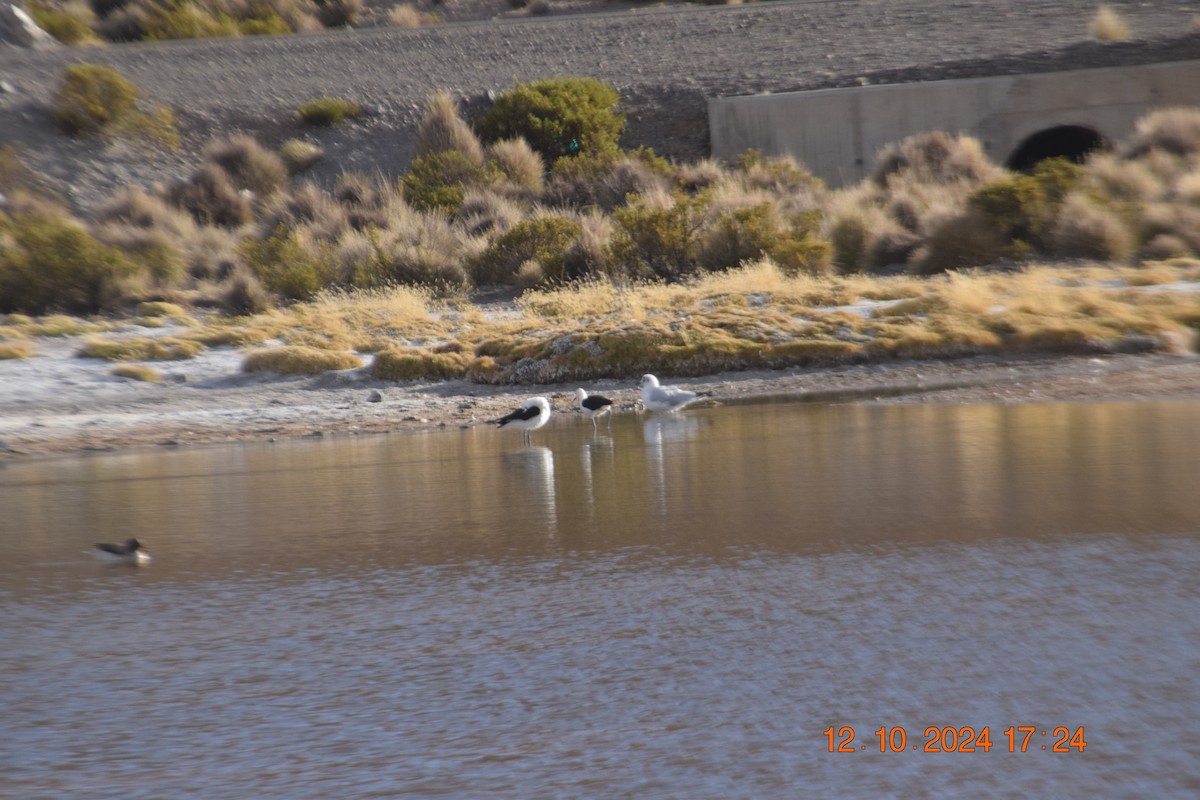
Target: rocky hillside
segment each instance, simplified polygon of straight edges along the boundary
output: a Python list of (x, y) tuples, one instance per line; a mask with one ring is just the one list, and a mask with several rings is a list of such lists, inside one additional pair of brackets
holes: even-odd
[[(328, 154), (314, 175), (323, 180), (349, 169), (396, 176), (409, 161), (411, 136), (427, 98), (439, 88), (452, 91), (469, 111), (485, 105), (489, 91), (503, 91), (519, 81), (570, 74), (597, 77), (619, 88), (628, 118), (626, 145), (647, 145), (676, 160), (691, 160), (708, 155), (707, 97), (886, 82), (1200, 58), (1200, 34), (1194, 33), (1192, 11), (1178, 4), (1114, 3), (1131, 26), (1133, 39), (1114, 45), (1091, 40), (1087, 27), (1097, 5), (1089, 0), (1038, 0), (1008, 5), (986, 0), (798, 0), (730, 6), (621, 6), (621, 10), (575, 14), (609, 6), (550, 3), (550, 14), (513, 16), (495, 1), (474, 6), (485, 19), (473, 19), (468, 5), (446, 0), (447, 19), (460, 20), (422, 28), (372, 28), (303, 35), (118, 45), (99, 48), (0, 49), (0, 145), (16, 145), (24, 162), (85, 209), (122, 184), (148, 185), (188, 174), (208, 141), (235, 131), (247, 131), (271, 146), (296, 135), (308, 137)], [(50, 98), (66, 66), (79, 61), (113, 66), (140, 88), (146, 101), (174, 109), (184, 139), (178, 153), (146, 153), (127, 144), (71, 140), (55, 130), (49, 119)], [(303, 128), (295, 117), (299, 105), (326, 94), (362, 103), (369, 113), (354, 123), (318, 130)]]

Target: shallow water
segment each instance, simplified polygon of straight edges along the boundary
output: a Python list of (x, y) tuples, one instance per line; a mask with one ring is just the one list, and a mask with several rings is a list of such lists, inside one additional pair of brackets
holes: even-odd
[[(120, 454), (5, 464), (0, 472), (0, 795), (17, 798), (601, 797), (787, 798), (833, 791), (915, 797), (1010, 796), (1195, 797), (1200, 784), (1200, 403), (883, 408), (778, 404), (698, 410), (674, 417), (618, 417), (609, 429), (563, 414), (524, 447), (519, 433), (486, 429)], [(143, 569), (98, 566), (85, 552), (90, 542), (145, 540), (155, 560)], [(925, 752), (929, 727), (989, 727), (990, 751)], [(1084, 731), (1085, 748), (1053, 753), (1056, 727)], [(880, 753), (879, 727), (905, 731), (904, 751)], [(1008, 727), (1034, 726), (1026, 752), (1009, 751)], [(854, 728), (853, 752), (828, 752), (831, 726), (836, 747)]]

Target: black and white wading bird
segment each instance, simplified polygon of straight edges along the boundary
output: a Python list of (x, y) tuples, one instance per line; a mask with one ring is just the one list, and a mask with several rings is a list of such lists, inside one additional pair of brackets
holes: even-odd
[(93, 546), (92, 553), (97, 559), (114, 564), (122, 563), (136, 566), (148, 563), (151, 559), (150, 555), (136, 538), (130, 538), (122, 544), (99, 543)]
[(645, 374), (641, 379), (639, 385), (641, 389), (643, 406), (648, 410), (672, 412), (677, 411), (702, 398), (711, 396), (711, 392), (694, 392), (670, 386), (661, 386), (657, 377), (651, 374)]
[(540, 428), (548, 422), (551, 412), (548, 400), (544, 397), (534, 397), (527, 400), (518, 408), (507, 415), (494, 421), (501, 427), (511, 424), (515, 427), (523, 430), (523, 436), (526, 443), (531, 442), (531, 431)]
[(577, 388), (575, 394), (581, 411), (590, 418), (595, 429), (597, 417), (608, 415), (609, 424), (611, 427), (611, 418), (610, 414), (613, 404), (611, 399), (597, 395), (589, 395), (583, 388)]

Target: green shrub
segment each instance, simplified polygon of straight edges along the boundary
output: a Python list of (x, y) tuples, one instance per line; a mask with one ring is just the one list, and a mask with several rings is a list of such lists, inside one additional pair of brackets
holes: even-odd
[(313, 375), (335, 370), (342, 370), (363, 367), (363, 360), (353, 353), (320, 349), (311, 347), (294, 345), (255, 351), (247, 355), (243, 361), (242, 368), (244, 372), (271, 372), (290, 375)]
[(76, 222), (49, 214), (35, 213), (7, 218), (0, 214), (0, 312), (21, 312), (38, 315), (52, 310), (81, 314), (94, 313), (111, 306), (120, 296), (124, 283), (136, 275), (139, 269), (118, 249), (99, 242)]
[(703, 233), (699, 244), (698, 263), (706, 269), (726, 269), (739, 266), (743, 261), (760, 259), (767, 255), (787, 273), (806, 272), (824, 272), (829, 264), (830, 243), (817, 239), (814, 234), (817, 217), (812, 214), (798, 214), (789, 219), (784, 219), (776, 204), (764, 202), (754, 206), (722, 211), (715, 223)]
[(166, 0), (162, 4), (150, 3), (140, 6), (140, 20), (144, 38), (148, 40), (166, 40), (229, 37), (238, 36), (241, 32), (235, 18), (226, 13), (214, 13), (188, 0)]
[(865, 271), (871, 237), (867, 217), (860, 213), (849, 213), (839, 216), (829, 229), (829, 234), (832, 246), (832, 261), (840, 273), (851, 273)]
[(552, 280), (564, 278), (564, 253), (580, 235), (581, 228), (578, 223), (560, 216), (544, 216), (520, 221), (491, 244), (479, 257), (472, 268), (477, 284), (511, 284), (524, 263), (533, 260), (541, 266), (541, 277)]
[(335, 283), (336, 271), (332, 254), (327, 246), (304, 240), (297, 231), (279, 225), (266, 239), (246, 241), (241, 247), (241, 253), (246, 263), (254, 272), (265, 288), (289, 300), (305, 300), (314, 296), (322, 289)]
[(139, 94), (137, 87), (113, 69), (105, 66), (89, 64), (76, 64), (68, 67), (64, 76), (57, 87), (53, 117), (57, 125), (68, 134), (74, 136), (84, 136), (98, 132), (123, 115), (133, 110)]
[(307, 124), (315, 126), (326, 126), (341, 122), (346, 119), (356, 117), (361, 114), (361, 108), (357, 103), (341, 98), (325, 96), (301, 105), (298, 111), (300, 118)]
[(263, 10), (256, 16), (238, 19), (237, 24), (240, 33), (247, 36), (274, 35), (288, 34), (292, 32), (292, 27), (284, 18), (267, 10)]
[(535, 81), (529, 84), (518, 84), (514, 89), (499, 96), (493, 106), (476, 121), (476, 131), (485, 142), (490, 143), (505, 139), (522, 138), (550, 164), (563, 157), (585, 154), (615, 153), (624, 124), (624, 118), (615, 111), (620, 95), (609, 85), (591, 78), (565, 77)]
[(462, 205), (467, 188), (487, 186), (491, 181), (493, 174), (490, 170), (474, 163), (466, 156), (454, 149), (428, 154), (415, 158), (401, 181), (405, 200), (415, 209), (424, 211), (437, 209), (452, 214)]
[(1054, 222), (1067, 194), (1080, 180), (1082, 168), (1063, 159), (1051, 159), (1040, 163), (1030, 175), (1015, 175), (989, 184), (979, 189), (968, 198), (969, 207), (981, 213), (995, 228), (998, 235), (1006, 244), (1004, 256), (1016, 260), (1026, 257), (1030, 252), (1048, 253), (1053, 248), (1051, 239)]
[(626, 207), (616, 209), (612, 214), (615, 226), (610, 246), (609, 259), (633, 276), (647, 275), (673, 281), (695, 270), (696, 235), (695, 212), (708, 201), (702, 197), (690, 198), (680, 192), (668, 203), (653, 204), (644, 197), (640, 197)]
[(113, 134), (124, 138), (138, 140), (173, 151), (178, 149), (180, 138), (173, 111), (164, 107), (158, 107), (149, 113), (134, 109), (113, 121), (109, 127)]
[(37, 24), (58, 41), (69, 46), (96, 43), (100, 41), (91, 28), (96, 16), (89, 7), (82, 3), (71, 3), (58, 9), (37, 0), (29, 0), (26, 5), (30, 15)]

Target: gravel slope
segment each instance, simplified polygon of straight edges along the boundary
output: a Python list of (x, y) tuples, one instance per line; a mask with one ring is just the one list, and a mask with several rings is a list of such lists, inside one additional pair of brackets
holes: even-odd
[[(624, 95), (629, 116), (626, 144), (646, 144), (675, 159), (690, 160), (707, 155), (706, 97), (855, 84), (862, 77), (878, 82), (1200, 58), (1200, 35), (1189, 32), (1200, 3), (1113, 3), (1131, 25), (1136, 41), (1107, 46), (1088, 39), (1087, 25), (1096, 8), (1095, 0), (1035, 0), (1018, 4), (979, 0), (793, 0), (736, 6), (674, 6), (591, 14), (568, 14), (458, 22), (417, 29), (380, 28), (296, 36), (171, 42), (49, 51), (0, 50), (0, 136), (0, 144), (19, 144), (26, 162), (85, 208), (125, 183), (147, 184), (188, 174), (205, 142), (234, 130), (250, 131), (268, 144), (305, 134), (325, 147), (329, 157), (316, 176), (323, 179), (349, 169), (398, 175), (410, 159), (410, 137), (426, 98), (437, 89), (449, 89), (473, 108), (489, 90), (503, 91), (519, 81), (566, 74), (593, 76), (613, 83)], [(46, 106), (66, 65), (76, 61), (111, 65), (139, 86), (147, 101), (174, 108), (186, 139), (180, 154), (147, 156), (125, 145), (69, 141), (51, 128)], [(371, 108), (373, 115), (360, 123), (314, 133), (296, 125), (293, 112), (301, 103), (322, 95), (346, 96)]]

